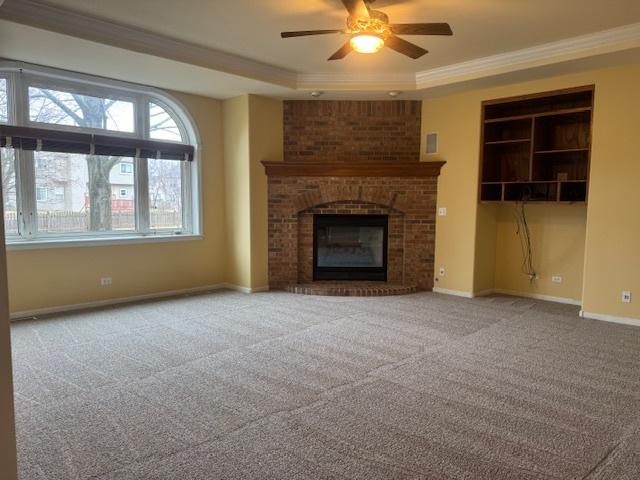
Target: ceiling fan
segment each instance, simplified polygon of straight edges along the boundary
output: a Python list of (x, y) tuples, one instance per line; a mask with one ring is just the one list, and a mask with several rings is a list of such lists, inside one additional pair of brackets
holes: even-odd
[(353, 50), (362, 53), (376, 53), (385, 46), (414, 59), (420, 58), (429, 51), (400, 38), (396, 35), (454, 35), (448, 23), (390, 24), (388, 16), (380, 11), (371, 9), (370, 4), (376, 0), (341, 0), (349, 14), (347, 21), (347, 29), (316, 30), (285, 32), (280, 33), (282, 38), (339, 33), (350, 35), (349, 40), (327, 60), (335, 60), (342, 59)]

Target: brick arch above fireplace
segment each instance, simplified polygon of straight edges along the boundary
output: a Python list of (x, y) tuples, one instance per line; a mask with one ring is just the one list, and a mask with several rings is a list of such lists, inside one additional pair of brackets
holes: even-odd
[(303, 192), (293, 199), (292, 207), (295, 212), (302, 212), (310, 209), (317, 208), (334, 203), (341, 202), (357, 201), (363, 204), (369, 204), (375, 207), (383, 207), (403, 213), (406, 208), (406, 192), (382, 189), (377, 186), (349, 185), (330, 185), (321, 185), (316, 189), (311, 189)]

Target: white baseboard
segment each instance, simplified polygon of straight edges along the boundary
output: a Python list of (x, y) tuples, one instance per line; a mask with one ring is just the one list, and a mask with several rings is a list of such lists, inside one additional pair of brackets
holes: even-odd
[(109, 299), (66, 305), (14, 312), (10, 314), (10, 321), (31, 318), (44, 315), (82, 310), (137, 302), (141, 301), (165, 298), (226, 289), (238, 291), (244, 293), (254, 293), (268, 291), (268, 286), (254, 288), (244, 287), (227, 283), (221, 283), (217, 284), (167, 291)]
[(473, 298), (474, 296), (475, 295), (471, 292), (455, 290), (442, 288), (438, 287), (434, 287), (432, 290), (433, 292), (443, 294), (462, 297), (467, 298)]
[(433, 292), (467, 298), (472, 298), (485, 296), (493, 294), (498, 294), (530, 298), (554, 302), (581, 306), (581, 301), (569, 298), (552, 296), (539, 294), (515, 291), (500, 289), (491, 289), (475, 292), (471, 292), (447, 289), (438, 287), (434, 287)]
[(495, 293), (496, 292), (492, 289), (487, 289), (489, 290), (484, 290), (476, 292), (473, 293), (473, 297), (481, 297), (490, 295)]
[(61, 313), (109, 306), (170, 297), (206, 292), (231, 288), (227, 283), (221, 283), (220, 284), (208, 285), (196, 287), (138, 295), (127, 297), (123, 297), (66, 305), (14, 312), (10, 314), (10, 320), (16, 320), (35, 317), (50, 314)]
[(255, 288), (241, 286), (227, 283), (226, 288), (240, 292), (249, 294), (269, 291), (269, 286), (253, 287)]
[(580, 317), (614, 323), (624, 324), (627, 325), (640, 326), (640, 319), (636, 318), (615, 316), (611, 315), (588, 312), (580, 310)]
[(492, 293), (530, 298), (542, 300), (559, 303), (581, 306), (582, 302), (579, 300), (574, 299), (565, 297), (561, 297), (539, 294), (526, 292), (514, 291), (502, 289), (493, 289)]

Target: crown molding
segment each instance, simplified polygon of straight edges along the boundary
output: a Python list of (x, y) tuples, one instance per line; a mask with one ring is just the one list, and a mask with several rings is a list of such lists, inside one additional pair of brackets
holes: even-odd
[(295, 88), (298, 73), (261, 62), (157, 34), (141, 29), (59, 7), (35, 0), (4, 0), (0, 7), (0, 18), (10, 21), (128, 50), (177, 61), (290, 88)]
[(510, 52), (480, 58), (414, 73), (300, 73), (251, 59), (168, 37), (108, 20), (59, 7), (37, 0), (0, 0), (0, 18), (5, 20), (124, 49), (214, 70), (300, 91), (317, 90), (330, 91), (363, 91), (378, 92), (392, 90), (411, 92), (524, 70), (599, 55), (640, 48), (640, 23), (633, 24)]
[(640, 22), (616, 28), (514, 51), (476, 59), (416, 73), (416, 89), (422, 89), (504, 73), (571, 60), (607, 53), (640, 47)]
[(311, 73), (313, 74), (298, 74), (296, 84), (296, 88), (300, 90), (315, 90), (319, 89), (336, 90), (386, 90), (390, 89), (408, 91), (416, 89), (416, 78), (414, 73), (396, 73), (398, 74), (387, 73), (375, 74), (377, 73), (353, 74)]

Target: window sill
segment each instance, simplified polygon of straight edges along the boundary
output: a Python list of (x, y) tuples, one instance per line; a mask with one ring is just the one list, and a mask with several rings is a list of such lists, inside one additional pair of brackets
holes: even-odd
[(20, 240), (12, 241), (8, 239), (6, 245), (7, 251), (20, 250), (26, 250), (58, 248), (97, 247), (104, 246), (155, 243), (165, 243), (202, 240), (204, 236), (200, 234), (168, 235), (159, 235), (139, 236), (97, 237), (82, 239), (76, 239), (53, 238), (25, 241), (27, 240)]

